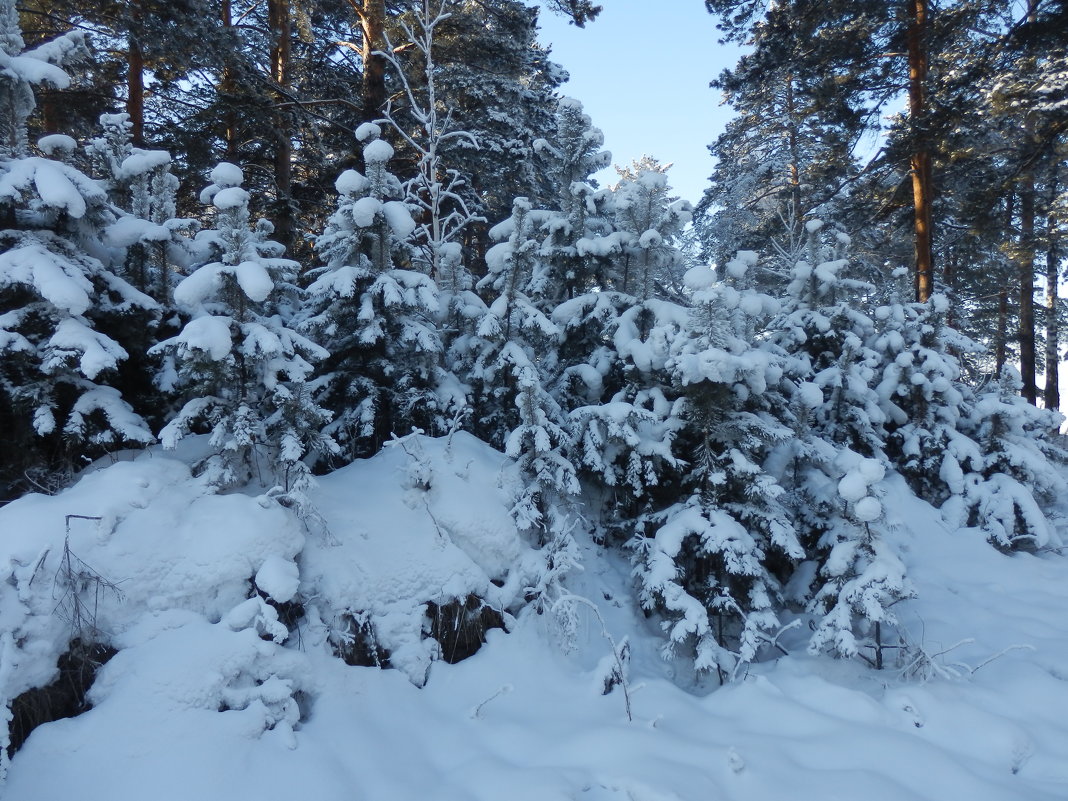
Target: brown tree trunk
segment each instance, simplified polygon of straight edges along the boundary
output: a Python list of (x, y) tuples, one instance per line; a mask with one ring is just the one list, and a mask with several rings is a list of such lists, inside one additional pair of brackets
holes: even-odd
[(1028, 167), (1021, 179), (1019, 210), (1020, 219), (1019, 238), (1016, 256), (1018, 268), (1019, 292), (1019, 311), (1018, 334), (1022, 396), (1033, 405), (1037, 402), (1036, 373), (1036, 333), (1034, 309), (1035, 209), (1035, 183), (1033, 171)]
[(375, 52), (384, 51), (386, 47), (385, 34), (386, 11), (385, 0), (364, 0), (360, 3), (350, 0), (359, 17), (362, 34), (362, 58), (364, 67), (362, 83), (362, 116), (365, 121), (373, 121), (379, 117), (387, 99), (385, 82), (386, 60)]
[(126, 54), (126, 112), (130, 118), (130, 143), (136, 147), (144, 147), (144, 55), (136, 35), (130, 34), (129, 43)]
[[(238, 163), (238, 121), (234, 103), (236, 92), (236, 82), (234, 74), (234, 69), (228, 57), (223, 68), (220, 83), (220, 93), (225, 97), (224, 128), (223, 136), (225, 145), (224, 160), (233, 163)], [(230, 31), (233, 27), (232, 12), (232, 0), (221, 0), (221, 21), (224, 28)]]
[[(1059, 295), (1059, 261), (1056, 213), (1051, 208), (1047, 215), (1046, 285), (1047, 285), (1045, 319), (1046, 334), (1044, 403), (1046, 408), (1057, 410), (1060, 406), (1059, 375), (1059, 321), (1058, 317)], [(1056, 198), (1055, 185), (1051, 190), (1051, 196)]]
[(288, 247), (292, 242), (295, 225), (292, 203), (292, 116), (282, 109), (282, 104), (287, 103), (288, 73), (291, 51), (291, 17), (289, 0), (268, 0), (268, 20), (272, 38), (270, 58), (271, 78), (276, 97), (275, 136), (274, 172), (277, 202), (275, 218), (275, 239)]
[(931, 206), (932, 196), (932, 176), (930, 155), (923, 126), (926, 107), (925, 86), (928, 69), (928, 61), (925, 38), (928, 14), (928, 0), (907, 0), (909, 4), (908, 53), (909, 77), (909, 105), (913, 152), (910, 159), (914, 209), (914, 238), (916, 273), (916, 299), (924, 303), (934, 291), (934, 277)]

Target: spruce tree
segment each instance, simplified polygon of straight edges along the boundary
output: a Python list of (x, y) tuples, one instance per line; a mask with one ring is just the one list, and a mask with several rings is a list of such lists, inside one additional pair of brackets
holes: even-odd
[(266, 487), (281, 486), (284, 492), (304, 489), (308, 473), (305, 458), (337, 450), (333, 442), (319, 433), (330, 415), (316, 404), (305, 382), (312, 372), (312, 362), (326, 357), (327, 351), (293, 329), (290, 322), (300, 295), (294, 282), (299, 265), (282, 257), (283, 247), (268, 239), (273, 226), (264, 219), (250, 226), (249, 193), (241, 187), (244, 178), (238, 166), (223, 162), (212, 171), (212, 183), (201, 194), (202, 200), (215, 206), (217, 227), (201, 232), (197, 239), (209, 248), (213, 258), (199, 266), (174, 289), (174, 300), (189, 318), (179, 333), (152, 349), (166, 358), (161, 388), (180, 391), (185, 403), (159, 434), (165, 448), (173, 448), (189, 433), (210, 433), (211, 454), (200, 462), (199, 469), (216, 486), (232, 486), (254, 481)]
[(324, 265), (310, 272), (311, 282), (301, 317), (301, 329), (313, 334), (331, 353), (315, 383), (317, 398), (335, 416), (326, 431), (340, 443), (344, 461), (373, 455), (393, 434), (403, 436), (416, 427), (434, 435), (446, 430), (451, 416), (465, 405), (464, 393), (442, 364), (443, 348), (437, 321), (442, 312), (437, 285), (427, 274), (410, 268), (416, 224), (404, 202), (401, 182), (388, 170), (394, 149), (382, 138), (379, 126), (366, 122), (356, 131), (362, 139), (366, 175), (348, 169), (337, 179), (338, 206), (316, 243)]
[(82, 34), (72, 33), (25, 52), (13, 2), (0, 2), (0, 309), (0, 420), (13, 457), (3, 468), (4, 484), (19, 485), (22, 470), (68, 471), (105, 452), (127, 445), (142, 445), (154, 439), (140, 414), (124, 399), (117, 369), (130, 355), (120, 340), (127, 320), (153, 315), (157, 304), (115, 271), (102, 240), (103, 229), (114, 220), (104, 190), (68, 162), (77, 147), (73, 139), (60, 134), (42, 138), (38, 149), (57, 158), (33, 156), (28, 153), (26, 123), (35, 106), (33, 86), (45, 83), (64, 88), (70, 81), (60, 64), (85, 52)]

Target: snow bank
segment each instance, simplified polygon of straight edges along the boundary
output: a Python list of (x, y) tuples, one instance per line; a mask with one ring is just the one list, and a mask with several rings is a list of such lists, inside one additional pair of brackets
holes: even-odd
[[(72, 631), (56, 610), (65, 587), (61, 569), (66, 514), (100, 517), (70, 520), (70, 550), (122, 592), (102, 591), (96, 621), (120, 652), (102, 668), (90, 693), (91, 711), (39, 727), (12, 760), (4, 801), (48, 801), (69, 797), (122, 801), (230, 801), (236, 798), (395, 801), (692, 801), (813, 801), (836, 798), (876, 801), (1059, 801), (1068, 796), (1068, 636), (1066, 560), (1057, 553), (1004, 555), (975, 530), (952, 530), (895, 475), (880, 476), (891, 544), (904, 558), (919, 595), (894, 607), (903, 627), (886, 670), (804, 653), (805, 627), (781, 638), (792, 655), (754, 666), (744, 680), (716, 691), (657, 656), (662, 640), (631, 600), (630, 566), (577, 532), (586, 569), (571, 581), (577, 625), (565, 643), (548, 616), (524, 612), (508, 634), (491, 630), (487, 647), (458, 665), (426, 661), (430, 679), (421, 690), (402, 672), (347, 666), (332, 654), (332, 617), (348, 610), (372, 612), (396, 653), (408, 645), (411, 670), (426, 601), (479, 590), (500, 601), (517, 589), (510, 574), (528, 547), (516, 534), (508, 510), (515, 496), (508, 461), (471, 437), (458, 434), (450, 439), (413, 438), (324, 478), (313, 496), (324, 518), (304, 534), (291, 513), (266, 498), (209, 494), (182, 462), (152, 452), (87, 475), (59, 497), (30, 496), (0, 509), (0, 682), (4, 698), (47, 680)], [(620, 688), (604, 695), (604, 666), (624, 636), (629, 643), (630, 722)], [(257, 588), (280, 602), (296, 589), (308, 612), (283, 645), (279, 615), (256, 594)], [(845, 467), (857, 487), (877, 482), (878, 467), (859, 460)]]

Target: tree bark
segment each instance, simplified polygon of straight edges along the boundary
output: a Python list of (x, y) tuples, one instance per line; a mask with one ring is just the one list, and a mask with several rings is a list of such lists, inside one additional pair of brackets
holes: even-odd
[(1034, 309), (1035, 213), (1035, 181), (1032, 169), (1028, 167), (1021, 177), (1019, 212), (1020, 217), (1019, 238), (1016, 255), (1018, 268), (1019, 294), (1019, 311), (1018, 334), (1022, 395), (1030, 403), (1037, 404), (1036, 369), (1036, 333)]
[[(228, 56), (222, 71), (220, 83), (220, 93), (225, 97), (224, 128), (223, 136), (225, 145), (224, 160), (233, 163), (237, 163), (239, 159), (238, 152), (238, 121), (234, 103), (236, 92), (236, 82), (233, 66)], [(223, 27), (229, 31), (233, 29), (232, 12), (232, 0), (221, 0), (221, 20)]]
[(144, 147), (144, 97), (145, 93), (144, 78), (144, 54), (138, 37), (143, 24), (143, 13), (139, 1), (135, 0), (131, 4), (130, 30), (128, 34), (127, 69), (127, 97), (126, 108), (131, 126), (131, 143), (136, 147)]
[(379, 118), (387, 99), (385, 80), (386, 70), (386, 59), (375, 53), (386, 49), (385, 32), (386, 10), (384, 0), (365, 0), (361, 3), (350, 0), (359, 17), (362, 34), (362, 48), (361, 55), (363, 63), (362, 94), (362, 116), (364, 121), (372, 121)]
[[(1046, 284), (1047, 288), (1046, 297), (1045, 323), (1046, 331), (1044, 404), (1046, 408), (1057, 410), (1060, 406), (1059, 373), (1060, 356), (1059, 351), (1060, 338), (1059, 329), (1059, 262), (1057, 220), (1054, 211), (1050, 207), (1047, 216)], [(1056, 198), (1056, 181), (1049, 195)]]
[(934, 276), (931, 205), (933, 187), (930, 155), (925, 130), (926, 93), (925, 88), (928, 69), (928, 61), (925, 37), (928, 18), (928, 0), (906, 0), (909, 4), (908, 53), (909, 81), (909, 109), (913, 151), (910, 159), (914, 213), (914, 237), (916, 280), (916, 300), (926, 302), (934, 290)]
[(282, 109), (281, 104), (287, 102), (288, 73), (291, 51), (291, 16), (289, 0), (268, 0), (268, 19), (272, 37), (270, 58), (271, 78), (275, 91), (277, 107), (274, 115), (275, 133), (274, 173), (277, 203), (275, 218), (275, 238), (288, 248), (292, 243), (295, 225), (292, 203), (292, 116)]

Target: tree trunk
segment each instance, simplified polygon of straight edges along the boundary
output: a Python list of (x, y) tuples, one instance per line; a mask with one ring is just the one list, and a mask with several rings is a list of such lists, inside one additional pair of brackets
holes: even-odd
[[(234, 71), (229, 55), (227, 55), (221, 76), (220, 85), (220, 94), (225, 98), (224, 127), (223, 135), (225, 146), (224, 160), (235, 164), (239, 161), (238, 150), (238, 121), (234, 103), (237, 92)], [(223, 27), (229, 31), (233, 29), (232, 14), (232, 0), (222, 0), (221, 7), (221, 20)]]
[(1023, 397), (1032, 404), (1037, 403), (1036, 372), (1036, 333), (1034, 309), (1035, 211), (1035, 183), (1033, 171), (1029, 166), (1021, 177), (1019, 212), (1020, 218), (1019, 238), (1016, 256), (1018, 268), (1019, 292), (1019, 313), (1018, 332), (1020, 367)]
[(931, 205), (932, 187), (931, 161), (926, 137), (924, 116), (926, 108), (925, 86), (928, 69), (928, 62), (925, 38), (928, 14), (928, 0), (909, 0), (908, 54), (909, 76), (909, 108), (913, 152), (910, 159), (914, 210), (914, 238), (916, 273), (916, 300), (926, 302), (934, 290)]
[(281, 104), (287, 103), (288, 72), (291, 50), (291, 17), (289, 0), (268, 0), (268, 19), (272, 37), (270, 58), (271, 78), (275, 91), (277, 107), (274, 115), (275, 127), (275, 139), (274, 170), (277, 204), (275, 216), (275, 238), (287, 247), (291, 246), (295, 227), (292, 199), (292, 116), (284, 110)]
[[(1046, 334), (1044, 403), (1047, 409), (1060, 409), (1059, 374), (1059, 296), (1059, 260), (1056, 216), (1051, 206), (1047, 215), (1046, 285), (1047, 285), (1045, 319)], [(1051, 191), (1051, 197), (1056, 197), (1055, 181)]]
[(372, 121), (379, 118), (387, 100), (385, 81), (386, 61), (381, 55), (375, 55), (376, 51), (384, 51), (386, 47), (385, 34), (386, 8), (384, 0), (363, 0), (362, 7), (353, 2), (359, 16), (362, 35), (362, 57), (364, 68), (362, 83), (362, 116), (364, 121)]
[[(131, 32), (129, 36), (129, 43), (126, 54), (126, 112), (130, 118), (130, 144), (136, 147), (144, 147), (144, 54), (136, 34)], [(135, 20), (139, 19), (141, 15), (135, 11)]]

